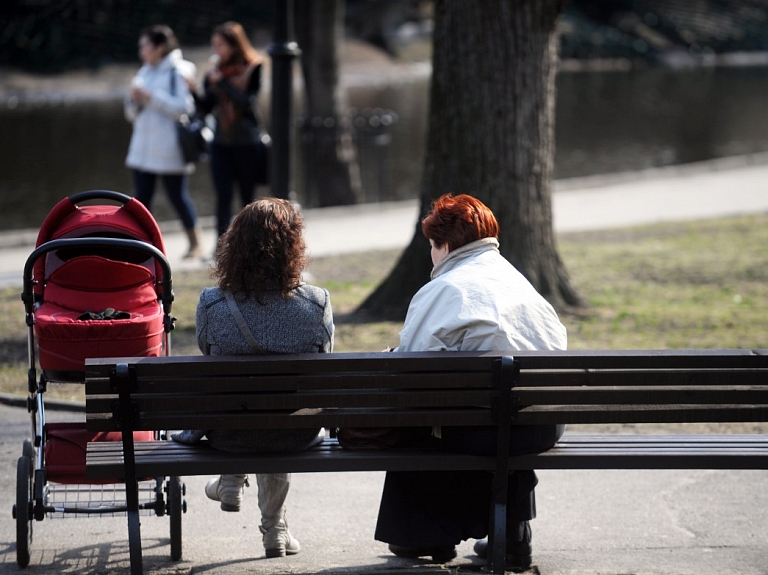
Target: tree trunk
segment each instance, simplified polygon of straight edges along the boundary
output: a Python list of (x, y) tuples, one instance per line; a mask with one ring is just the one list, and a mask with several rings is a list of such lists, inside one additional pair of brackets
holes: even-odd
[(347, 107), (345, 94), (339, 84), (339, 68), (338, 47), (342, 32), (344, 7), (341, 0), (296, 0), (296, 26), (297, 38), (302, 52), (301, 63), (306, 91), (307, 112), (301, 135), (307, 204), (311, 206), (326, 206), (356, 204), (360, 195), (360, 178), (356, 152), (350, 123), (345, 113)]
[[(501, 253), (532, 282), (538, 291), (560, 310), (581, 304), (557, 251), (553, 228), (551, 186), (554, 164), (554, 115), (557, 50), (556, 20), (568, 0), (436, 0), (429, 125), (420, 215), (428, 213), (431, 201), (445, 193), (467, 193), (480, 199), (493, 211), (499, 222)], [(357, 310), (361, 317), (402, 319), (413, 294), (427, 281), (431, 267), (428, 244), (419, 229), (391, 274)]]

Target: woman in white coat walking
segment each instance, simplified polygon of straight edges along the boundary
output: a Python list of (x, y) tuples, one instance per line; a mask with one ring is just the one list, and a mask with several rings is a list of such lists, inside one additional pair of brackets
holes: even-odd
[(189, 90), (186, 78), (195, 74), (194, 64), (183, 59), (175, 35), (169, 27), (157, 24), (142, 31), (139, 40), (139, 54), (143, 64), (131, 83), (131, 88), (125, 102), (125, 114), (127, 119), (133, 123), (133, 131), (125, 164), (133, 170), (134, 196), (150, 210), (157, 177), (161, 178), (169, 200), (180, 218), (189, 240), (189, 250), (184, 257), (189, 258), (201, 255), (199, 232), (195, 207), (188, 193), (188, 176), (194, 169), (194, 165), (185, 163), (176, 130), (176, 124), (180, 117), (193, 112), (194, 102)]

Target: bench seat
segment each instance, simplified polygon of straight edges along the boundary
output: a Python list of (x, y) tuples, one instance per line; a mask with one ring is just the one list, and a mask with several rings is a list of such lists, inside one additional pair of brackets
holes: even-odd
[[(317, 448), (295, 453), (232, 454), (215, 450), (204, 444), (189, 446), (170, 441), (139, 442), (135, 444), (136, 473), (140, 476), (156, 476), (168, 473), (168, 461), (173, 461), (174, 474), (182, 476), (243, 473), (304, 472), (430, 470), (496, 470), (495, 457), (458, 454), (413, 449), (409, 450), (353, 451), (342, 449), (337, 440), (328, 438)], [(555, 447), (544, 453), (509, 458), (509, 469), (768, 469), (768, 437), (756, 434), (709, 435), (612, 435), (567, 433)], [(122, 443), (89, 443), (87, 455), (90, 476), (96, 478), (121, 476), (124, 468)]]

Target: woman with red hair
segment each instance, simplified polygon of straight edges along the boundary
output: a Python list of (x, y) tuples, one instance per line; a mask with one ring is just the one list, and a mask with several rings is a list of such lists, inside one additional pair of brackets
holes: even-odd
[[(430, 241), (433, 266), (430, 282), (420, 289), (411, 301), (395, 352), (440, 351), (495, 351), (510, 353), (518, 350), (565, 349), (567, 344), (566, 331), (553, 308), (515, 268), (499, 253), (498, 224), (491, 210), (474, 197), (467, 195), (444, 195), (435, 201), (430, 212), (422, 221), (422, 231)], [(462, 472), (389, 472), (386, 477), (375, 535), (376, 539), (388, 543), (391, 551), (397, 555), (411, 558), (428, 556), (439, 563), (456, 558), (455, 544), (470, 538), (482, 539), (475, 544), (475, 552), (482, 557), (486, 557), (489, 513), (491, 508), (491, 475), (481, 471)], [(529, 520), (535, 517), (534, 488), (537, 481), (534, 471), (515, 471), (509, 477), (507, 524), (507, 569), (524, 568), (531, 565), (531, 534)], [(480, 454), (494, 454), (496, 445), (495, 429), (486, 427), (444, 429), (416, 429), (409, 432), (407, 441), (434, 448)], [(543, 426), (512, 426), (510, 454), (519, 454), (544, 451), (555, 444), (564, 431), (564, 426), (547, 425)]]

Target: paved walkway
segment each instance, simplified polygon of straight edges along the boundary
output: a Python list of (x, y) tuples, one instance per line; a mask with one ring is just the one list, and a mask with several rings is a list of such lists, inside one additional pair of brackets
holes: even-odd
[[(611, 228), (667, 221), (696, 219), (768, 211), (768, 154), (737, 157), (639, 172), (562, 180), (555, 181), (554, 204), (554, 229), (559, 233)], [(412, 239), (418, 214), (418, 204), (414, 199), (410, 201), (305, 210), (307, 243), (313, 256), (320, 257), (343, 253), (402, 248)], [(36, 230), (0, 234), (0, 285), (21, 285), (24, 264), (34, 245)], [(206, 265), (199, 261), (187, 261), (180, 259), (186, 248), (186, 239), (175, 221), (161, 224), (172, 270), (199, 268)], [(215, 240), (211, 218), (203, 218), (206, 253), (212, 252)]]
[[(539, 517), (533, 522), (535, 568), (528, 573), (546, 575), (671, 575), (767, 575), (768, 557), (768, 472), (732, 471), (540, 471), (537, 492)], [(383, 473), (359, 474), (295, 474), (289, 501), (291, 528), (304, 545), (301, 554), (283, 559), (264, 559), (257, 528), (258, 515), (253, 487), (247, 490), (244, 513), (223, 513), (203, 496), (204, 477), (185, 478), (189, 511), (184, 517), (184, 559), (176, 564), (168, 560), (168, 518), (147, 517), (142, 520), (146, 572), (159, 575), (332, 574), (437, 573), (441, 568), (393, 557), (373, 536)], [(768, 211), (768, 157), (755, 156), (633, 174), (557, 182), (554, 199), (555, 227), (559, 233), (668, 221)], [(30, 575), (128, 573), (126, 519), (78, 519), (35, 522)], [(307, 239), (315, 257), (352, 251), (398, 248), (409, 242), (416, 222), (416, 202), (306, 211)], [(0, 524), (0, 574), (16, 573), (14, 524), (9, 512), (14, 496), (14, 464), (29, 426), (25, 410), (0, 404), (0, 495), (6, 514)], [(7, 284), (17, 285), (30, 247), (21, 234), (3, 234), (0, 252), (0, 278)], [(472, 541), (461, 544), (458, 557), (441, 571), (479, 571), (480, 564), (471, 552)], [(179, 260), (185, 244), (181, 234), (168, 230), (165, 235), (173, 269), (203, 265)], [(79, 420), (83, 413), (48, 411), (49, 419)], [(206, 241), (213, 247), (212, 230), (206, 230)]]

